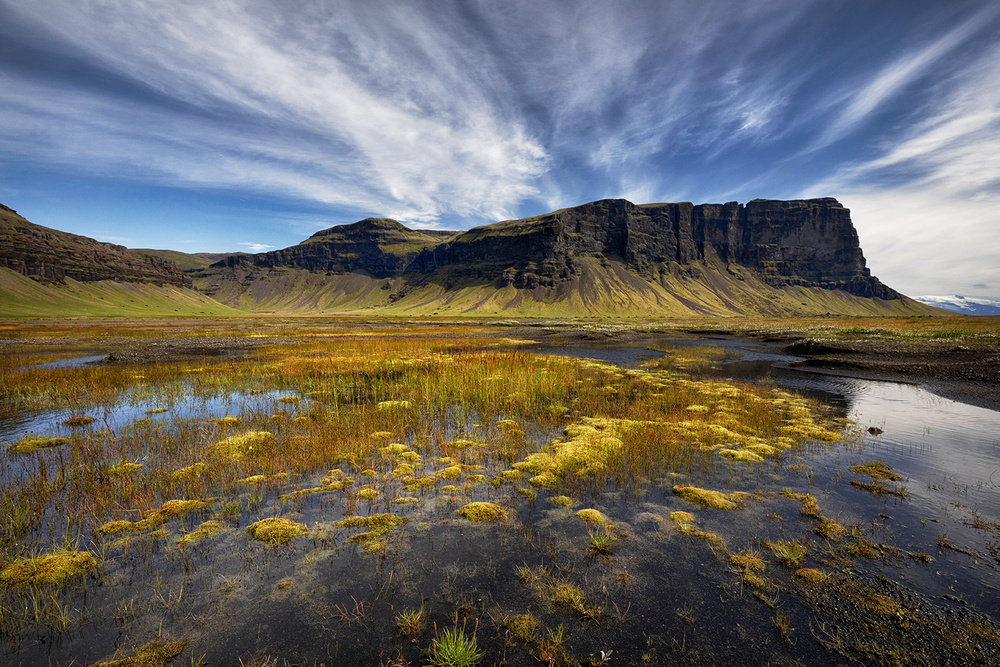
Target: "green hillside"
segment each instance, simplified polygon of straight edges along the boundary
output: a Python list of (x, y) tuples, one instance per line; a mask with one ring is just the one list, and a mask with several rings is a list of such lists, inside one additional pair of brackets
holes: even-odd
[(153, 316), (222, 316), (239, 314), (238, 310), (222, 304), (190, 288), (144, 283), (124, 283), (105, 280), (86, 283), (67, 278), (64, 284), (55, 283), (43, 284), (7, 269), (0, 267), (0, 318), (46, 317), (120, 317)]

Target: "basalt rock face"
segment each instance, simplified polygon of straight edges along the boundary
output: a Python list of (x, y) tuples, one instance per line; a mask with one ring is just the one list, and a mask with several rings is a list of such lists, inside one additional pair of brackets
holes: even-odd
[(191, 278), (172, 263), (134, 253), (122, 246), (97, 241), (91, 238), (50, 229), (27, 221), (12, 209), (0, 204), (0, 266), (40, 281), (61, 282), (68, 278), (84, 282), (104, 280), (188, 286), (192, 284)]
[(352, 224), (339, 226), (318, 232), (300, 244), (285, 249), (250, 255), (231, 256), (211, 266), (215, 268), (241, 269), (291, 267), (332, 274), (363, 272), (378, 278), (394, 277), (402, 274), (423, 249), (434, 246), (454, 236), (455, 232), (412, 230), (391, 219), (369, 218)]
[(734, 202), (719, 204), (664, 203), (637, 206), (625, 200), (603, 200), (536, 217), (475, 228), (435, 247), (423, 250), (406, 269), (411, 276), (444, 273), (449, 280), (477, 277), (520, 288), (552, 287), (579, 274), (579, 258), (594, 257), (621, 262), (631, 271), (653, 281), (662, 273), (697, 262), (744, 266), (753, 270), (767, 283), (777, 287), (798, 285), (843, 290), (858, 296), (897, 299), (900, 295), (873, 277), (867, 268), (849, 212), (835, 198), (787, 201), (754, 200), (744, 205)]

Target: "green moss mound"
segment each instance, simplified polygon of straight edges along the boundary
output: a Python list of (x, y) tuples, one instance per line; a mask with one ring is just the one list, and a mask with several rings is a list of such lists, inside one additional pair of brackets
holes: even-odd
[(508, 518), (507, 510), (495, 504), (487, 502), (470, 502), (456, 512), (458, 514), (473, 522), (480, 523), (503, 521)]
[(271, 544), (285, 544), (294, 538), (308, 533), (306, 526), (285, 518), (267, 518), (254, 523), (246, 528), (246, 532), (252, 537), (257, 540)]
[(25, 586), (52, 585), (61, 585), (98, 567), (97, 560), (87, 551), (63, 551), (33, 558), (13, 561), (0, 570), (0, 585), (9, 588)]
[(133, 656), (96, 664), (92, 667), (163, 667), (169, 663), (182, 652), (187, 645), (187, 641), (162, 642), (154, 641), (140, 648)]
[(53, 437), (51, 438), (25, 438), (10, 447), (10, 451), (16, 453), (31, 453), (43, 449), (53, 448), (59, 446), (67, 444), (71, 441), (67, 438), (61, 437)]

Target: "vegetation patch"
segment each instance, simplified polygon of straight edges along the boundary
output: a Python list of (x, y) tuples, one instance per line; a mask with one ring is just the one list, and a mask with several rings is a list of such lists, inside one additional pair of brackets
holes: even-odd
[(94, 667), (163, 667), (171, 662), (182, 653), (188, 642), (184, 641), (164, 642), (154, 641), (142, 647), (132, 656), (96, 664)]
[(504, 624), (505, 630), (516, 640), (524, 644), (531, 644), (536, 640), (540, 622), (529, 613), (505, 619)]
[(727, 510), (737, 509), (742, 501), (749, 497), (749, 494), (739, 492), (724, 494), (720, 492), (687, 485), (675, 485), (672, 489), (673, 493), (687, 502), (704, 507)]
[(507, 510), (495, 504), (487, 502), (470, 502), (456, 512), (472, 522), (479, 523), (502, 521), (507, 520), (508, 516)]
[(892, 487), (887, 486), (877, 481), (870, 483), (863, 482), (856, 480), (851, 480), (850, 484), (854, 487), (868, 492), (875, 495), (891, 495), (906, 499), (907, 495), (905, 488), (896, 486)]
[(598, 525), (607, 525), (609, 522), (606, 516), (596, 509), (588, 509), (579, 510), (576, 514), (577, 518), (584, 522), (584, 523)]
[(194, 530), (182, 536), (176, 543), (180, 546), (186, 546), (194, 542), (223, 530), (223, 524), (215, 520), (210, 520), (202, 523)]
[(245, 433), (228, 437), (209, 446), (209, 451), (214, 457), (230, 461), (238, 461), (251, 454), (262, 455), (262, 448), (274, 441), (274, 434), (268, 431), (250, 431)]
[(16, 453), (31, 453), (43, 449), (47, 449), (69, 444), (70, 440), (64, 437), (36, 438), (30, 438), (26, 437), (16, 443), (9, 448), (9, 451)]
[(0, 584), (7, 588), (26, 586), (53, 585), (61, 585), (98, 567), (97, 560), (87, 551), (61, 551), (33, 558), (13, 561), (0, 570)]
[(891, 467), (880, 460), (867, 463), (849, 466), (853, 472), (866, 475), (875, 480), (901, 481), (904, 477), (892, 471)]
[(272, 517), (255, 522), (246, 528), (246, 532), (254, 539), (271, 544), (281, 544), (286, 543), (294, 538), (308, 533), (306, 526), (288, 519), (279, 517)]
[(475, 636), (467, 637), (462, 629), (456, 628), (446, 629), (437, 637), (433, 641), (428, 653), (426, 664), (432, 667), (471, 667), (479, 661), (483, 654), (478, 650)]

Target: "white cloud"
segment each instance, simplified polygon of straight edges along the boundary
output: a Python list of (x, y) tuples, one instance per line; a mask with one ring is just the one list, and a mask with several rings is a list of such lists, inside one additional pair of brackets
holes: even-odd
[(931, 43), (906, 53), (882, 68), (876, 76), (858, 90), (846, 96), (846, 104), (838, 116), (827, 128), (812, 149), (828, 145), (841, 138), (858, 126), (888, 100), (899, 94), (902, 89), (913, 82), (953, 50), (965, 42), (975, 32), (983, 27), (987, 15), (996, 13), (994, 8), (986, 8)]
[(950, 88), (939, 98), (926, 117), (904, 132), (894, 145), (887, 145), (879, 157), (846, 165), (840, 171), (809, 188), (808, 196), (835, 194), (851, 211), (873, 272), (890, 285), (907, 293), (920, 294), (967, 292), (972, 284), (983, 284), (1000, 294), (1000, 213), (1000, 79), (995, 66), (1000, 60), (1000, 46), (985, 51), (950, 82)]
[(252, 242), (241, 242), (237, 245), (247, 248), (248, 251), (252, 253), (259, 253), (264, 252), (274, 247), (275, 246), (260, 243)]
[(164, 107), (89, 90), (74, 91), (14, 79), (6, 115), (49, 140), (35, 148), (48, 159), (99, 168), (120, 175), (152, 170), (152, 177), (196, 184), (253, 187), (329, 203), (384, 211), (387, 215), (415, 221), (432, 220), (445, 213), (492, 218), (508, 213), (520, 200), (537, 193), (532, 181), (545, 169), (547, 155), (519, 117), (492, 103), (497, 90), (480, 84), (485, 77), (494, 86), (498, 79), (488, 71), (469, 76), (466, 48), (457, 48), (448, 26), (408, 10), (405, 4), (389, 4), (373, 23), (364, 4), (334, 7), (325, 22), (284, 21), (277, 4), (254, 2), (248, 12), (235, 11), (231, 2), (146, 0), (123, 4), (81, 0), (71, 5), (55, 0), (17, 3), (25, 14), (36, 16), (105, 66), (151, 88), (172, 102)]

